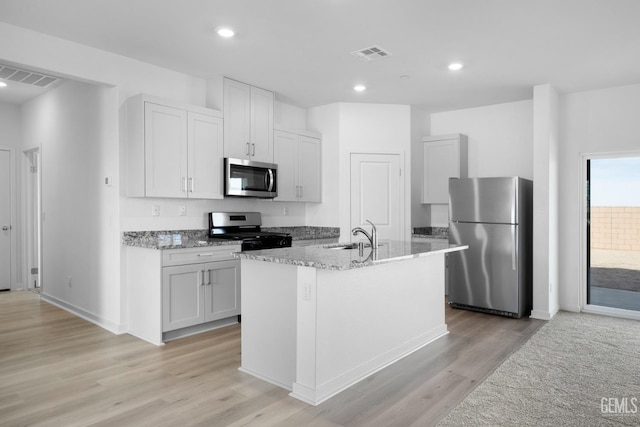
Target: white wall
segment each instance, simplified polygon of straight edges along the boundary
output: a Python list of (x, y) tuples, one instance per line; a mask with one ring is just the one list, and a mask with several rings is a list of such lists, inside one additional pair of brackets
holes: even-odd
[(61, 86), (23, 105), (23, 132), (25, 141), (41, 146), (42, 200), (43, 221), (42, 238), (43, 245), (42, 290), (43, 296), (59, 304), (69, 307), (114, 331), (120, 330), (120, 294), (118, 261), (120, 246), (118, 223), (118, 188), (104, 185), (104, 177), (114, 174), (117, 169), (118, 139), (113, 124), (117, 122), (117, 94), (111, 89), (90, 84), (68, 81)]
[(411, 227), (423, 227), (431, 225), (431, 210), (429, 205), (421, 203), (422, 195), (422, 187), (424, 167), (424, 145), (422, 142), (422, 138), (431, 134), (430, 128), (431, 118), (430, 114), (423, 110), (411, 106), (411, 178), (412, 182), (411, 197), (411, 204), (412, 208), (411, 217)]
[(405, 188), (404, 198), (405, 202), (402, 232), (406, 239), (410, 236), (411, 214), (411, 167), (410, 163), (411, 143), (411, 119), (409, 106), (403, 105), (347, 103), (339, 103), (310, 109), (307, 119), (310, 129), (323, 133), (323, 154), (322, 177), (323, 199), (322, 205), (308, 207), (308, 217), (329, 222), (321, 225), (333, 226), (340, 225), (342, 238), (350, 235), (350, 159), (351, 153), (365, 152), (382, 153), (400, 153), (404, 161), (402, 165)]
[(559, 98), (557, 92), (550, 84), (534, 86), (534, 125), (533, 130), (534, 144), (533, 157), (534, 177), (533, 200), (533, 304), (532, 317), (547, 320), (551, 319), (559, 309), (558, 292), (558, 201), (559, 111)]
[(559, 180), (559, 241), (560, 305), (561, 309), (576, 311), (581, 307), (581, 294), (584, 290), (584, 267), (581, 263), (581, 255), (584, 237), (582, 230), (583, 219), (581, 209), (583, 202), (582, 197), (583, 183), (581, 179), (581, 154), (640, 152), (640, 84), (564, 95), (560, 100), (561, 134)]
[[(529, 179), (533, 179), (533, 104), (531, 100), (520, 101), (432, 114), (431, 119), (431, 135), (439, 135), (461, 133), (468, 136), (468, 177), (518, 176)], [(433, 205), (431, 211), (431, 226), (448, 226), (448, 207), (444, 205)]]
[(309, 130), (322, 133), (322, 143), (321, 174), (322, 180), (321, 185), (322, 203), (308, 204), (306, 212), (308, 223), (315, 226), (338, 227), (340, 223), (340, 202), (338, 189), (340, 185), (339, 167), (340, 151), (340, 104), (337, 103), (308, 109), (307, 120)]

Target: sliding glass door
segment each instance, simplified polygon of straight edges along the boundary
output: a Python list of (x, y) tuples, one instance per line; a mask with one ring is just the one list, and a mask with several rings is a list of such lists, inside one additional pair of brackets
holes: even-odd
[(586, 161), (586, 212), (587, 216), (586, 239), (586, 294), (587, 304), (592, 306), (607, 307), (614, 310), (623, 310), (640, 311), (640, 155), (627, 157), (592, 157)]

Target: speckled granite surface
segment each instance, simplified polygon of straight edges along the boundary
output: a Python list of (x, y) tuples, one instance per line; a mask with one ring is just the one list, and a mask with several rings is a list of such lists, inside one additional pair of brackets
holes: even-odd
[(393, 241), (381, 241), (377, 251), (372, 251), (370, 247), (365, 247), (361, 256), (358, 249), (339, 249), (340, 245), (346, 245), (350, 243), (341, 244), (319, 245), (274, 249), (263, 251), (252, 251), (233, 254), (236, 257), (284, 264), (313, 267), (321, 269), (338, 270), (346, 270), (430, 255), (467, 249), (467, 246), (449, 245), (448, 242), (436, 243)]
[(122, 245), (152, 249), (176, 249), (211, 246), (241, 244), (236, 241), (230, 241), (218, 239), (209, 239), (207, 235), (207, 230), (172, 230), (168, 231), (151, 231), (123, 232)]
[(413, 230), (413, 235), (415, 236), (424, 237), (448, 239), (448, 227), (415, 227)]
[[(137, 231), (123, 232), (122, 241), (122, 245), (154, 249), (174, 249), (224, 245), (241, 244), (237, 241), (230, 241), (208, 238), (208, 230), (175, 230), (153, 231)], [(303, 240), (337, 238), (339, 237), (340, 231), (338, 227), (334, 227), (293, 226), (295, 227), (262, 227), (262, 231), (285, 233), (291, 234), (293, 240)]]
[(339, 227), (325, 227), (303, 226), (295, 226), (293, 227), (262, 227), (262, 231), (270, 232), (287, 233), (291, 235), (293, 240), (325, 239), (328, 238), (338, 238), (340, 234), (340, 230)]

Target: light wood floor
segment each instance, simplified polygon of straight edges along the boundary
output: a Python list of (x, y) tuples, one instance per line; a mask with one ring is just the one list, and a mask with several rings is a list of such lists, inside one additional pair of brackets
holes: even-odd
[(288, 396), (288, 392), (238, 371), (240, 363), (240, 325), (234, 326), (171, 342), (159, 348), (128, 335), (117, 336), (40, 300), (36, 293), (14, 292), (0, 293), (0, 426), (44, 425), (59, 426), (89, 425), (120, 426), (246, 426), (429, 426), (438, 422), (507, 357), (533, 334), (544, 322), (531, 319), (517, 320), (447, 308), (446, 317), (450, 334), (366, 379), (315, 408)]

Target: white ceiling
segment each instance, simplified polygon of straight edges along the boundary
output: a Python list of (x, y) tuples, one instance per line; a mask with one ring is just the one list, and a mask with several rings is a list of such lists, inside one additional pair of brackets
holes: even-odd
[[(0, 0), (0, 21), (19, 26), (134, 58), (203, 78), (224, 75), (275, 91), (280, 100), (304, 107), (309, 107), (342, 101), (411, 104), (433, 112), (532, 98), (532, 86), (551, 82), (561, 93), (640, 83), (640, 0), (191, 0)], [(392, 53), (391, 57), (368, 63), (355, 59), (349, 52), (377, 44)], [(213, 30), (222, 24), (236, 28), (237, 36), (230, 40), (220, 39)], [(446, 66), (453, 60), (463, 62), (466, 66), (459, 72), (450, 72)], [(368, 87), (365, 93), (354, 93), (352, 88), (358, 82)]]

